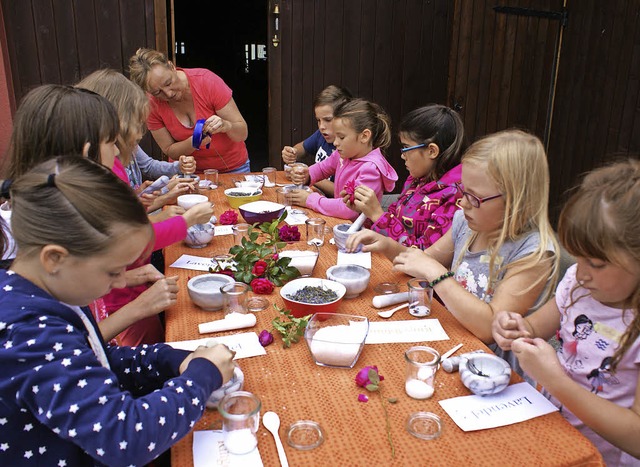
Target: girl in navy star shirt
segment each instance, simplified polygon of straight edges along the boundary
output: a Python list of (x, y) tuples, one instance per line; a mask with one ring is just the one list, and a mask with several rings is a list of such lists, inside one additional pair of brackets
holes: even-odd
[(125, 267), (148, 252), (153, 240), (153, 231), (145, 211), (134, 192), (107, 169), (84, 158), (74, 156), (55, 158), (41, 164), (15, 181), (10, 191), (13, 206), (12, 229), (18, 251), (10, 270), (0, 272), (0, 363), (3, 373), (0, 383), (0, 465), (104, 466), (144, 465), (159, 455), (191, 430), (203, 413), (208, 396), (230, 378), (233, 372), (233, 353), (224, 346), (201, 348), (192, 353), (173, 349), (163, 344), (133, 348), (105, 346), (97, 326), (86, 306), (112, 289), (123, 286)]

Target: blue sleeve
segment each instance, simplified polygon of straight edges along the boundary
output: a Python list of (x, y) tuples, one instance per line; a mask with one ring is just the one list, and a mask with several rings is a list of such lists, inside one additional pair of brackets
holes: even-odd
[(170, 162), (164, 161), (159, 161), (151, 157), (139, 146), (137, 146), (134, 152), (134, 156), (142, 174), (144, 180), (155, 180), (161, 176), (164, 175), (171, 177), (179, 173), (179, 161)]
[(319, 130), (316, 130), (313, 134), (303, 141), (303, 145), (305, 152), (315, 158), (316, 153), (322, 144), (326, 142)]
[(12, 352), (22, 358), (10, 360), (5, 359), (7, 374), (14, 375), (4, 386), (3, 395), (15, 394), (15, 403), (60, 437), (77, 445), (102, 465), (122, 465), (125, 458), (128, 464), (145, 465), (190, 431), (203, 414), (207, 397), (223, 383), (220, 373), (212, 363), (202, 358), (193, 359), (183, 374), (165, 380), (159, 389), (137, 398), (121, 386), (134, 381), (144, 382), (145, 377), (158, 383), (163, 375), (176, 373), (176, 364), (182, 355), (161, 346), (126, 348), (109, 352), (112, 369), (101, 366), (82, 332), (74, 331), (65, 320), (50, 317), (45, 323), (23, 322), (13, 327), (8, 338), (13, 344)]

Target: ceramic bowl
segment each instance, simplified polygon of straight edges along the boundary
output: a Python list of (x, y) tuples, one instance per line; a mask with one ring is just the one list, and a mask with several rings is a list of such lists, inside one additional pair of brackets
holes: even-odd
[(263, 187), (263, 183), (258, 182), (254, 181), (248, 181), (244, 180), (246, 181), (236, 181), (234, 185), (238, 188), (251, 189), (251, 190), (260, 189)]
[(224, 193), (231, 207), (236, 209), (243, 205), (260, 199), (262, 195), (262, 190), (258, 189), (240, 188), (232, 188), (224, 190)]
[[(212, 393), (207, 400), (206, 407), (212, 409), (217, 407), (220, 401), (225, 395), (233, 392), (242, 390), (244, 381), (244, 375), (239, 366), (235, 366), (232, 378), (226, 383)], [(208, 343), (207, 342), (208, 347), (213, 346)], [(212, 339), (214, 345), (216, 341)]]
[(368, 286), (370, 279), (370, 272), (367, 268), (357, 265), (334, 265), (327, 269), (326, 274), (327, 278), (333, 281), (339, 282), (345, 286), (346, 290), (345, 298), (349, 299), (359, 296)]
[(195, 194), (187, 194), (185, 195), (178, 196), (177, 200), (177, 204), (186, 210), (187, 210), (196, 205), (208, 201), (208, 197), (203, 195)]
[[(307, 277), (293, 280), (285, 284), (280, 290), (280, 294), (285, 303), (285, 308), (290, 309), (294, 317), (303, 317), (310, 314), (319, 313), (334, 313), (338, 308), (346, 292), (346, 288), (341, 284), (334, 281), (318, 278)], [(294, 300), (288, 297), (306, 286), (319, 287), (332, 290), (337, 294), (338, 298), (328, 303), (314, 304)]]
[(356, 363), (364, 347), (369, 328), (368, 318), (362, 316), (333, 313), (316, 313), (309, 321), (305, 330), (305, 339), (312, 357), (317, 365), (338, 368), (352, 368)]
[(256, 223), (270, 222), (280, 217), (285, 210), (285, 206), (281, 204), (269, 201), (260, 200), (244, 204), (238, 208), (240, 213), (247, 223), (251, 224)]
[[(346, 234), (347, 230), (351, 227), (352, 223), (339, 224), (333, 227), (334, 240), (336, 245), (340, 251), (344, 252), (347, 239), (352, 235), (350, 234)], [(359, 245), (356, 250), (356, 252), (360, 252), (362, 249), (362, 245)]]
[(202, 248), (209, 244), (214, 237), (215, 231), (215, 226), (211, 223), (207, 223), (205, 224), (196, 224), (188, 228), (187, 235), (184, 240), (186, 245), (192, 248)]
[(223, 297), (220, 288), (228, 283), (235, 283), (232, 277), (222, 274), (204, 274), (193, 277), (189, 280), (187, 284), (189, 295), (192, 301), (198, 306), (207, 311), (211, 311), (220, 310), (223, 305)]
[(481, 353), (469, 354), (466, 358), (462, 358), (460, 362), (459, 369), (460, 377), (463, 384), (472, 392), (477, 395), (484, 396), (496, 394), (502, 391), (508, 386), (511, 375), (511, 369), (509, 364), (503, 359), (493, 354)]

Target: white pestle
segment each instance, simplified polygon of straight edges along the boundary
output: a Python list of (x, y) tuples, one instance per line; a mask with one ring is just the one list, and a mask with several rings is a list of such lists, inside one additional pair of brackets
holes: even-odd
[(244, 314), (240, 313), (230, 313), (225, 318), (209, 322), (199, 324), (198, 326), (200, 334), (225, 331), (239, 329), (254, 326), (256, 323), (256, 318), (255, 314), (251, 313)]
[(352, 224), (346, 232), (347, 235), (353, 234), (360, 230), (362, 227), (367, 218), (365, 214), (361, 213), (358, 217)]
[(402, 292), (400, 293), (380, 295), (374, 297), (372, 303), (375, 308), (381, 308), (409, 301), (409, 292)]

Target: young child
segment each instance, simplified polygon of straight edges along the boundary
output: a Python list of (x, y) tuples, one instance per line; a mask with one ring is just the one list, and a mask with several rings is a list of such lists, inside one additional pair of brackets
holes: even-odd
[(397, 201), (391, 204), (385, 213), (373, 189), (363, 185), (356, 187), (354, 195), (354, 203), (350, 203), (350, 195), (343, 191), (341, 195), (347, 205), (357, 211), (365, 214), (373, 223), (371, 230), (382, 234), (406, 246), (413, 246), (423, 249), (427, 248), (442, 236), (451, 226), (454, 213), (459, 209), (459, 201), (462, 195), (454, 186), (461, 181), (461, 169), (460, 160), (463, 149), (464, 133), (462, 120), (456, 112), (443, 105), (432, 104), (414, 110), (405, 116), (400, 124), (399, 134), (402, 145), (402, 157), (409, 172), (409, 176)]
[[(640, 456), (640, 338), (640, 272), (640, 160), (627, 160), (596, 170), (586, 176), (583, 182), (564, 207), (559, 220), (558, 233), (562, 244), (578, 261), (570, 267), (558, 287), (554, 298), (525, 319), (517, 313), (500, 311), (493, 321), (493, 334), (500, 347), (516, 353), (524, 371), (541, 384), (553, 403), (559, 407), (566, 419), (592, 441), (602, 453), (606, 465), (638, 465)], [(545, 341), (557, 333), (561, 345), (557, 352)]]
[[(8, 178), (15, 179), (37, 164), (52, 157), (51, 155), (82, 154), (111, 169), (118, 153), (116, 142), (119, 132), (118, 116), (113, 106), (103, 97), (91, 91), (60, 85), (43, 85), (29, 92), (22, 101), (15, 117), (11, 141), (8, 153)], [(146, 289), (145, 293), (132, 302), (133, 297), (118, 303), (114, 310), (107, 310), (102, 300), (98, 300), (92, 308), (99, 319), (104, 339), (109, 340), (131, 325), (141, 320), (154, 323), (144, 327), (150, 343), (163, 341), (163, 330), (157, 314), (175, 302), (177, 291), (176, 279), (166, 278), (148, 265), (127, 272), (127, 286), (139, 288), (137, 296)], [(155, 238), (154, 250), (185, 238), (188, 226), (208, 220), (212, 212), (210, 203), (203, 204), (165, 222), (154, 224)], [(108, 311), (121, 310), (107, 319)]]
[(0, 438), (2, 442), (0, 461), (3, 465), (64, 465), (68, 467), (92, 465), (145, 465), (190, 431), (203, 414), (208, 396), (230, 378), (233, 372), (233, 352), (221, 345), (188, 353), (162, 344), (136, 348), (106, 347), (86, 305), (115, 287), (123, 287), (125, 267), (144, 253), (152, 242), (153, 232), (146, 214), (135, 193), (105, 168), (80, 157), (58, 157), (44, 162), (14, 182), (10, 193), (14, 207), (12, 226), (19, 252), (10, 270), (0, 272), (0, 357), (3, 377), (0, 383)]
[[(462, 179), (464, 186), (461, 209), (455, 213), (452, 228), (426, 251), (404, 246), (389, 238), (369, 230), (358, 232), (348, 239), (347, 246), (350, 251), (363, 242), (365, 251), (381, 251), (394, 261), (394, 269), (428, 280), (446, 307), (462, 325), (487, 344), (493, 343), (491, 324), (496, 311), (508, 309), (523, 315), (529, 312), (553, 286), (557, 274), (558, 246), (547, 216), (549, 176), (546, 155), (541, 142), (537, 137), (518, 130), (507, 130), (485, 137), (471, 145), (462, 158)], [(517, 372), (517, 362), (509, 355), (500, 355), (509, 360)], [(498, 355), (503, 353), (493, 345)]]
[(380, 106), (362, 99), (353, 99), (343, 104), (336, 109), (333, 127), (335, 134), (335, 150), (328, 159), (313, 165), (302, 176), (292, 171), (292, 181), (298, 185), (317, 182), (335, 174), (334, 199), (329, 199), (317, 193), (311, 193), (305, 190), (293, 190), (290, 195), (291, 203), (310, 208), (325, 215), (354, 220), (358, 216), (357, 212), (347, 207), (338, 195), (348, 182), (355, 186), (364, 185), (372, 189), (380, 201), (384, 192), (393, 190), (398, 177), (394, 169), (386, 160), (382, 152), (389, 146), (391, 140), (390, 121), (388, 116)]
[[(347, 89), (334, 85), (330, 85), (321, 91), (316, 97), (313, 103), (315, 116), (318, 128), (311, 136), (294, 146), (285, 146), (282, 151), (282, 158), (285, 164), (291, 165), (297, 161), (303, 162), (308, 156), (313, 156), (315, 164), (329, 158), (335, 149), (334, 143), (335, 135), (333, 128), (334, 112), (337, 107), (353, 97)], [(327, 179), (318, 181), (314, 186), (319, 189), (328, 196), (333, 196), (334, 189), (333, 176)]]

